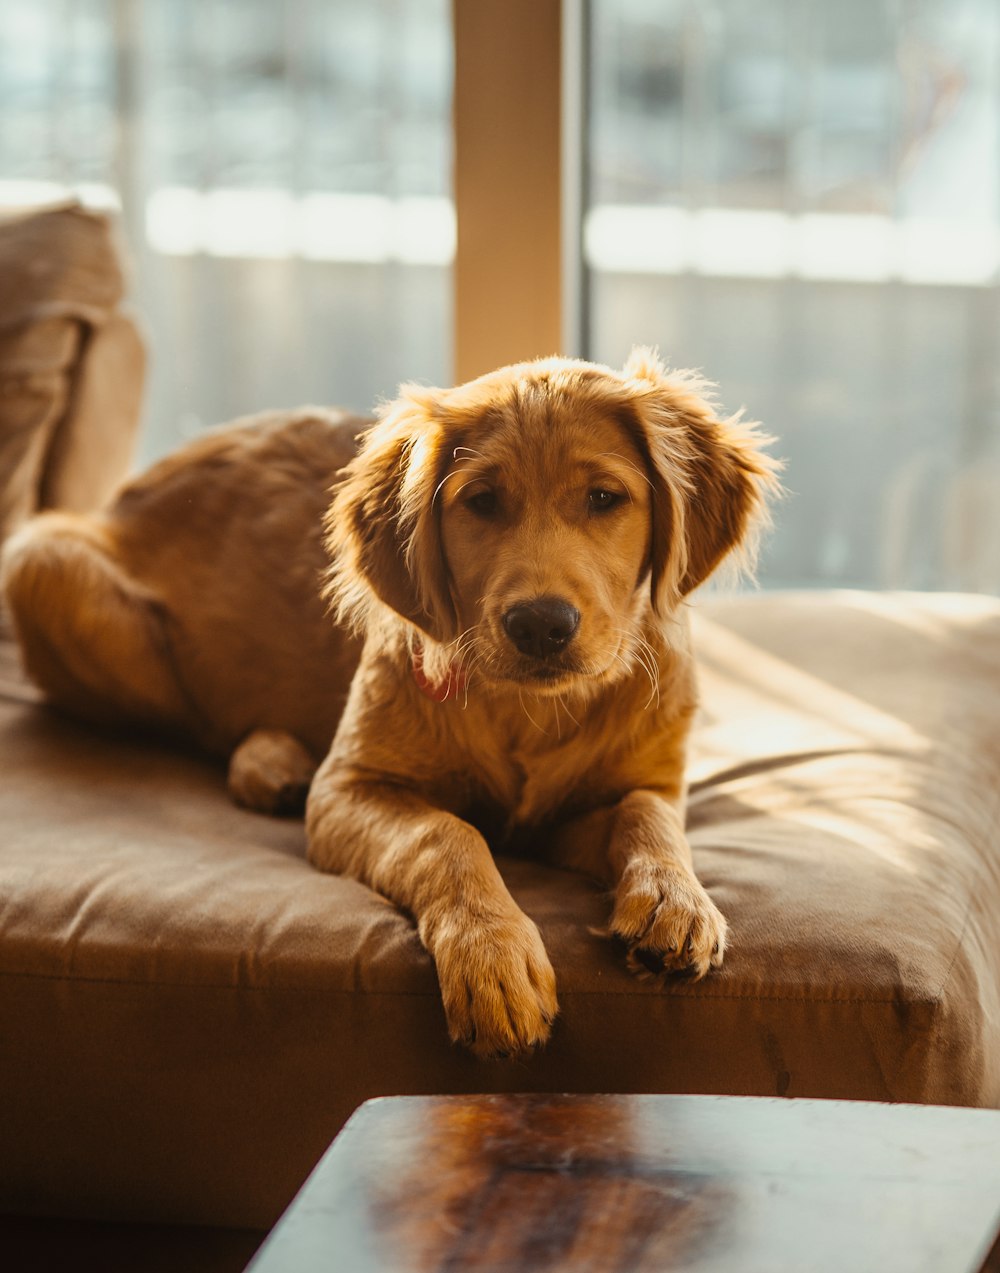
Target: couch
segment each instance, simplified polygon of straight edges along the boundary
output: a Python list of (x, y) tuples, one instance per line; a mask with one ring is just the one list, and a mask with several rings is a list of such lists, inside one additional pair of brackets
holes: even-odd
[(126, 278), (114, 226), (108, 217), (71, 202), (33, 212), (0, 210), (0, 541), (29, 515), (48, 507), (83, 511), (101, 506), (130, 462), (139, 420), (145, 368), (145, 347), (136, 319), (125, 302)]
[(366, 1098), (385, 1094), (512, 1091), (717, 1093), (1000, 1106), (1000, 600), (978, 596), (808, 591), (704, 596), (693, 603), (703, 702), (690, 771), (689, 830), (699, 874), (732, 924), (725, 967), (703, 980), (637, 980), (626, 971), (622, 952), (599, 933), (609, 901), (585, 878), (510, 857), (500, 867), (516, 899), (539, 924), (559, 980), (561, 1011), (550, 1045), (527, 1060), (481, 1063), (448, 1041), (433, 967), (406, 916), (357, 882), (316, 873), (305, 861), (302, 822), (256, 815), (231, 805), (219, 763), (137, 733), (103, 732), (58, 715), (23, 677), (10, 635), (0, 639), (0, 1078), (5, 1097), (0, 1140), (0, 1250), (56, 1253), (52, 1268), (89, 1246), (103, 1268), (240, 1268), (351, 1112)]
[(695, 621), (705, 701), (691, 770), (690, 831), (698, 872), (731, 922), (733, 940), (724, 968), (700, 982), (634, 980), (614, 946), (594, 932), (606, 916), (607, 899), (586, 879), (511, 858), (501, 868), (517, 900), (539, 923), (559, 979), (562, 1011), (549, 1047), (526, 1061), (483, 1064), (448, 1043), (433, 968), (406, 917), (355, 881), (316, 874), (305, 862), (302, 823), (259, 816), (231, 806), (219, 765), (140, 737), (100, 733), (50, 711), (20, 677), (8, 643), (0, 695), (0, 1082), (8, 1098), (0, 1129), (0, 1209), (12, 1213), (266, 1231), (352, 1110), (368, 1096), (402, 1093), (504, 1091), (705, 1092), (1000, 1106), (1000, 602), (974, 596), (789, 592), (700, 602)]

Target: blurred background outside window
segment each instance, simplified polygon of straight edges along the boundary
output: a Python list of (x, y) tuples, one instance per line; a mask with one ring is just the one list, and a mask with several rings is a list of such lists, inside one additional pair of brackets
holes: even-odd
[(0, 205), (36, 201), (71, 186), (91, 202), (120, 208), (134, 275), (133, 297), (150, 337), (152, 360), (140, 460), (161, 454), (207, 426), (262, 408), (307, 403), (342, 404), (366, 413), (404, 378), (447, 382), (451, 357), (451, 267), (455, 230), (451, 198), (451, 44), (448, 0), (121, 0), (0, 0)]
[(789, 490), (760, 566), (764, 585), (830, 585), (1000, 590), (1000, 4), (989, 0), (592, 0), (589, 176), (583, 245), (589, 269), (589, 355), (616, 365), (635, 341), (656, 343), (672, 365), (703, 368), (731, 410), (743, 405), (779, 437)]
[[(779, 437), (789, 491), (761, 563), (763, 584), (1000, 589), (1000, 7), (992, 0), (592, 0), (581, 6), (587, 35), (582, 130), (587, 174), (581, 233), (586, 316), (583, 355), (619, 366), (633, 343), (656, 344), (671, 365), (700, 367), (717, 384), (727, 409), (743, 406)], [(367, 410), (406, 378), (445, 384), (452, 378), (452, 268), (456, 237), (451, 175), (452, 36), (449, 0), (1, 0), (0, 7), (0, 205), (35, 200), (69, 187), (120, 209), (135, 274), (134, 298), (149, 332), (153, 358), (142, 459), (149, 459), (210, 424), (265, 407), (315, 401)]]

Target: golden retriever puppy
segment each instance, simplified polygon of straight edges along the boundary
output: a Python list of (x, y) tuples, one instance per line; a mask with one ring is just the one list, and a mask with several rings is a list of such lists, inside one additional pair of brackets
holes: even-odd
[(559, 358), (509, 367), (449, 391), (406, 388), (368, 435), (337, 490), (328, 519), (329, 593), (340, 620), (365, 635), (364, 650), (332, 748), (314, 779), (307, 803), (309, 857), (318, 867), (360, 878), (411, 913), (437, 968), (451, 1037), (483, 1056), (515, 1053), (545, 1041), (557, 1009), (554, 975), (536, 926), (517, 906), (501, 879), (489, 848), (529, 837), (535, 851), (604, 879), (615, 890), (610, 929), (627, 944), (637, 967), (705, 973), (724, 957), (726, 922), (696, 877), (684, 831), (685, 745), (697, 701), (684, 600), (732, 550), (748, 546), (778, 481), (755, 427), (715, 415), (697, 378), (668, 375), (651, 354), (637, 350), (621, 373)]
[[(626, 943), (634, 967), (705, 973), (724, 956), (726, 922), (696, 877), (684, 832), (685, 746), (697, 699), (684, 600), (730, 552), (747, 553), (778, 480), (755, 426), (717, 416), (696, 377), (667, 374), (653, 356), (638, 350), (622, 372), (562, 358), (516, 365), (447, 391), (405, 387), (353, 453), (359, 421), (332, 413), (276, 414), (206, 435), (125, 488), (107, 511), (94, 517), (42, 516), (17, 533), (3, 552), (3, 582), (29, 669), (54, 700), (83, 715), (164, 725), (230, 757), (230, 789), (243, 803), (274, 811), (300, 803), (316, 762), (333, 742), (308, 791), (308, 857), (319, 868), (355, 876), (410, 912), (437, 968), (450, 1035), (483, 1056), (513, 1054), (545, 1041), (557, 1011), (554, 975), (536, 926), (517, 906), (499, 875), (490, 848), (523, 848), (604, 879), (615, 892), (609, 929)], [(327, 518), (327, 593), (341, 626), (322, 613), (322, 514), (335, 473), (344, 465)]]

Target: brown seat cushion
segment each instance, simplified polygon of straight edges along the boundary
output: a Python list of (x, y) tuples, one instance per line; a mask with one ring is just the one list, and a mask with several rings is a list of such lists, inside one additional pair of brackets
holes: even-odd
[(562, 1012), (549, 1048), (520, 1063), (480, 1063), (448, 1043), (433, 968), (406, 917), (358, 883), (314, 873), (304, 861), (301, 823), (266, 819), (229, 806), (221, 771), (198, 759), (131, 738), (101, 736), (39, 707), (0, 669), (0, 974), (0, 1080), (6, 1103), (0, 1126), (0, 1209), (264, 1227), (272, 1222), (357, 1103), (376, 1094), (508, 1090), (703, 1092), (1000, 1105), (1000, 601), (978, 597), (802, 593), (701, 601), (695, 629), (703, 670), (704, 717), (692, 766), (691, 833), (699, 872), (733, 926), (725, 968), (701, 982), (638, 982), (625, 971), (620, 953), (590, 930), (606, 919), (607, 901), (587, 880), (519, 860), (502, 869), (521, 905), (538, 920), (559, 978)]

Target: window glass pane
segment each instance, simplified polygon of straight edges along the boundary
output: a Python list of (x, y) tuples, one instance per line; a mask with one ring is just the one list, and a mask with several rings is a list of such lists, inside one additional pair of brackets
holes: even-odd
[(1000, 9), (987, 0), (755, 0), (591, 0), (589, 185), (583, 230), (589, 278), (589, 353), (619, 363), (633, 343), (657, 344), (670, 364), (699, 367), (718, 384), (726, 407), (745, 406), (779, 436), (789, 490), (761, 563), (763, 583), (1000, 589)]
[(135, 278), (134, 299), (148, 330), (153, 359), (143, 450), (148, 458), (207, 425), (268, 406), (323, 402), (367, 410), (405, 378), (445, 383), (451, 364), (451, 271), (455, 234), (450, 175), (451, 33), (448, 0), (285, 0), (6, 0), (0, 8), (0, 204), (36, 200), (70, 186), (92, 200), (120, 206)]

